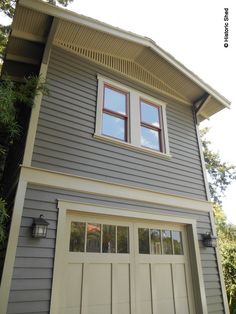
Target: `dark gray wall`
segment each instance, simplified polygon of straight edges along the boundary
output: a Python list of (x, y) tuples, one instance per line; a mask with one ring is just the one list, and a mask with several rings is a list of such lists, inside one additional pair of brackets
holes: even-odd
[[(97, 87), (97, 72), (134, 88), (138, 88), (136, 84), (131, 84), (130, 82), (113, 75), (91, 64), (87, 63), (78, 57), (55, 48), (52, 53), (48, 71), (48, 83), (50, 91), (50, 97), (44, 95), (38, 125), (33, 157), (33, 166), (68, 173), (136, 186), (174, 194), (183, 195), (202, 199), (206, 199), (205, 191), (196, 135), (192, 112), (190, 107), (171, 103), (167, 105), (167, 120), (171, 155), (173, 156), (171, 160), (166, 160), (137, 152), (131, 151), (109, 143), (102, 143), (93, 138), (95, 126)], [(143, 88), (139, 88), (143, 92), (158, 98), (158, 95)]]
[[(87, 203), (101, 204), (112, 208), (113, 206), (133, 210), (161, 214), (177, 216), (197, 220), (197, 230), (200, 239), (200, 234), (211, 231), (209, 215), (205, 212), (199, 212), (187, 210), (169, 208), (164, 206), (156, 206), (139, 202), (123, 201), (119, 199), (115, 199), (83, 194), (69, 191), (31, 185), (27, 190), (16, 256), (8, 309), (7, 314), (39, 313), (44, 314), (49, 313), (50, 299), (52, 280), (57, 218), (56, 199), (63, 199)], [(208, 306), (208, 313), (215, 313), (220, 314), (224, 313), (222, 299), (221, 291), (217, 267), (215, 251), (213, 248), (203, 248), (201, 242), (199, 241)], [(48, 235), (46, 239), (37, 240), (31, 238), (31, 226), (33, 217), (37, 217), (42, 213), (50, 223)]]

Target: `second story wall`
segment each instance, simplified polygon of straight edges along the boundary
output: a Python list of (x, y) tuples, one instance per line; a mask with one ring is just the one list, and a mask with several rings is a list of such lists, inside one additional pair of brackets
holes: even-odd
[(180, 195), (202, 199), (206, 199), (204, 183), (194, 122), (191, 108), (183, 105), (176, 104), (172, 102), (167, 104), (167, 116), (168, 136), (171, 156), (169, 160), (137, 151), (133, 151), (115, 144), (103, 142), (93, 137), (95, 131), (97, 92), (97, 73), (129, 86), (158, 99), (158, 94), (151, 93), (122, 78), (118, 77), (102, 69), (60, 49), (54, 47), (51, 57), (47, 77), (50, 96), (44, 96), (42, 103), (34, 148), (32, 166), (70, 174), (154, 190), (161, 192)]

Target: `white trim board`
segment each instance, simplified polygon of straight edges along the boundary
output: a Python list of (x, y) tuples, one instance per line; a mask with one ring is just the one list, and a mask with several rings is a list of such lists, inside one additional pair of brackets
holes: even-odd
[(100, 195), (128, 200), (133, 200), (143, 202), (168, 206), (176, 208), (181, 208), (191, 210), (195, 210), (207, 212), (211, 211), (212, 207), (211, 202), (192, 198), (169, 194), (143, 188), (132, 187), (128, 185), (119, 184), (85, 177), (78, 176), (31, 167), (22, 166), (22, 177), (29, 183), (45, 186), (76, 191), (96, 195)]
[(194, 269), (196, 295), (198, 295), (197, 300), (195, 300), (195, 305), (198, 311), (198, 314), (207, 314), (207, 305), (201, 264), (199, 247), (197, 237), (196, 221), (191, 219), (186, 219), (178, 217), (172, 217), (172, 219), (168, 216), (146, 213), (145, 212), (139, 213), (135, 211), (113, 208), (111, 207), (97, 206), (93, 204), (88, 204), (73, 202), (65, 200), (58, 200), (58, 211), (59, 209), (58, 218), (57, 233), (54, 266), (52, 290), (50, 314), (58, 314), (60, 283), (60, 278), (59, 274), (61, 273), (64, 260), (65, 259), (64, 248), (65, 243), (64, 238), (64, 230), (66, 230), (66, 219), (67, 215), (70, 211), (77, 212), (93, 213), (111, 216), (117, 216), (120, 218), (133, 218), (144, 219), (153, 221), (170, 222), (177, 223), (188, 227), (189, 231), (188, 231), (193, 239), (193, 247), (190, 259), (194, 260), (193, 264), (196, 269)]

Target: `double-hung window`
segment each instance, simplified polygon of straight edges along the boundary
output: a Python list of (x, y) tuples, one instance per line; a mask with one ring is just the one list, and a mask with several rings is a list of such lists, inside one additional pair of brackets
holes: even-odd
[(98, 75), (98, 90), (97, 107), (95, 137), (101, 140), (109, 141), (118, 145), (125, 146), (129, 149), (141, 151), (145, 153), (157, 154), (163, 157), (170, 157), (169, 152), (167, 128), (165, 108), (166, 104), (162, 101), (143, 93)]
[(161, 152), (162, 150), (162, 139), (161, 118), (161, 107), (160, 107), (145, 100), (141, 99), (140, 105), (141, 121), (141, 146), (156, 150)]
[(112, 86), (106, 84), (104, 85), (103, 98), (103, 102), (102, 125), (102, 134), (119, 140), (126, 141), (128, 140), (128, 93), (127, 93)]

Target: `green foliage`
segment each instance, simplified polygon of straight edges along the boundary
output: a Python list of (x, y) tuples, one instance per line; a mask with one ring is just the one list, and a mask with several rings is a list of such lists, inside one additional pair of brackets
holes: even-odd
[(6, 46), (7, 44), (8, 36), (10, 31), (10, 27), (8, 26), (4, 26), (0, 24), (0, 58), (3, 59), (5, 51)]
[(219, 248), (221, 255), (222, 264), (225, 283), (227, 296), (230, 310), (231, 314), (236, 314), (236, 226), (231, 224), (227, 223), (226, 217), (220, 205), (215, 203), (214, 208), (214, 213), (217, 231), (218, 240)]
[(5, 231), (6, 227), (4, 226), (6, 226), (6, 222), (8, 217), (6, 207), (6, 203), (1, 197), (0, 199), (0, 244), (2, 244), (6, 238), (6, 229)]
[(209, 147), (211, 143), (205, 139), (208, 129), (206, 128), (201, 131), (201, 135), (203, 147), (203, 151), (206, 167), (210, 181), (209, 183), (211, 196), (214, 203), (213, 207), (216, 225), (219, 248), (221, 255), (223, 271), (228, 301), (231, 314), (236, 314), (236, 226), (228, 223), (224, 212), (221, 205), (224, 193), (232, 181), (236, 179), (235, 167), (225, 162), (222, 162), (218, 153), (212, 152)]
[[(48, 89), (44, 81), (37, 76), (30, 76), (25, 78), (23, 83), (15, 83), (10, 80), (10, 78), (0, 81), (0, 174), (2, 173), (6, 157), (5, 155), (9, 146), (10, 145), (21, 136), (21, 129), (17, 117), (17, 113), (19, 106), (25, 106), (32, 107), (33, 105), (34, 99), (39, 93), (48, 94)], [(4, 200), (0, 197), (0, 244), (6, 237), (5, 233), (6, 227), (5, 227), (7, 219), (6, 212), (6, 204)]]
[[(8, 17), (12, 18), (13, 17), (16, 5), (16, 0), (1, 0), (0, 3), (0, 13), (1, 11), (4, 12)], [(72, 0), (47, 0), (46, 2), (50, 3), (51, 4), (56, 5), (57, 3), (66, 7), (70, 3), (74, 1)]]
[(44, 82), (42, 82), (38, 76), (30, 76), (24, 79), (24, 83), (19, 84), (13, 83), (8, 77), (4, 80), (0, 81), (0, 130), (3, 137), (4, 135), (4, 142), (9, 144), (15, 139), (20, 136), (20, 127), (17, 121), (17, 112), (15, 104), (18, 103), (22, 103), (27, 106), (32, 107), (35, 96), (41, 92), (45, 94), (49, 92)]
[(1, 11), (4, 12), (8, 17), (12, 18), (13, 17), (16, 3), (16, 0), (1, 0), (0, 3), (0, 13)]
[(206, 140), (205, 137), (209, 129), (205, 128), (201, 130), (201, 136), (203, 148), (204, 157), (207, 171), (209, 175), (209, 186), (211, 195), (213, 202), (221, 204), (224, 193), (232, 181), (236, 179), (235, 166), (231, 165), (226, 162), (222, 162), (218, 153), (214, 152), (209, 149), (211, 142)]

